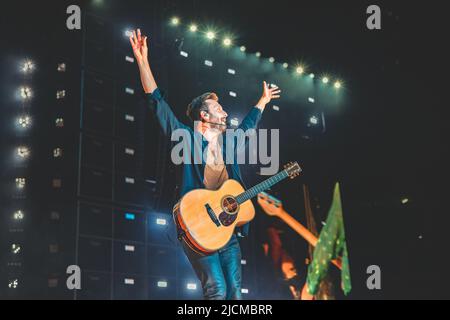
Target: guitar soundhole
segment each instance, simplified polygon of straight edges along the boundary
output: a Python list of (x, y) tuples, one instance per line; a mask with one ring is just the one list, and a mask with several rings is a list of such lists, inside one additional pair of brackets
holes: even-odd
[(238, 210), (238, 206), (239, 207), (237, 202), (236, 199), (230, 196), (227, 196), (222, 199), (222, 207), (225, 212), (229, 214), (236, 214)]
[(223, 211), (220, 213), (218, 218), (223, 226), (227, 226), (231, 225), (235, 221), (237, 217), (237, 213), (239, 210), (239, 205), (235, 198), (231, 196), (225, 196), (222, 200), (222, 207)]

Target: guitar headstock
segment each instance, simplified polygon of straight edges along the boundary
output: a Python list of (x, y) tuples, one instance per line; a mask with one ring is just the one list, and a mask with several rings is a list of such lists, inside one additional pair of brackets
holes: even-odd
[(300, 174), (302, 170), (298, 163), (296, 162), (290, 162), (284, 166), (285, 169), (291, 179), (295, 178), (296, 177)]
[(262, 208), (268, 215), (275, 216), (279, 215), (282, 211), (283, 209), (281, 201), (272, 196), (264, 192), (262, 192), (258, 194), (257, 201), (258, 203)]

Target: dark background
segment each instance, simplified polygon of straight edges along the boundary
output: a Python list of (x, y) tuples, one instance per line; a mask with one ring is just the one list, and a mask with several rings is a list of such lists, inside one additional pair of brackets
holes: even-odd
[[(308, 183), (321, 208), (316, 210), (317, 220), (324, 219), (330, 200), (330, 190), (337, 179), (341, 183), (347, 239), (354, 288), (351, 297), (357, 299), (449, 298), (446, 292), (448, 256), (446, 246), (447, 216), (445, 179), (448, 150), (446, 135), (446, 58), (443, 48), (448, 36), (442, 7), (435, 2), (379, 1), (375, 2), (355, 1), (338, 2), (324, 1), (103, 1), (98, 4), (85, 2), (79, 4), (101, 15), (117, 18), (117, 24), (126, 27), (127, 22), (144, 30), (165, 30), (163, 34), (154, 36), (156, 45), (154, 51), (150, 48), (150, 61), (170, 62), (180, 36), (167, 30), (167, 20), (175, 14), (185, 21), (198, 21), (220, 27), (236, 35), (236, 45), (244, 44), (249, 52), (261, 51), (265, 58), (272, 56), (282, 62), (305, 61), (317, 76), (322, 73), (339, 76), (344, 82), (345, 103), (333, 107), (325, 106), (327, 130), (324, 134), (312, 133), (309, 140), (301, 139), (304, 132), (296, 127), (297, 120), (308, 116), (301, 111), (289, 119), (264, 116), (263, 127), (282, 129), (282, 160), (299, 160), (304, 170), (302, 180), (290, 182), (272, 190), (282, 197), (287, 211), (300, 212), (302, 206), (301, 184)], [(14, 56), (32, 52), (45, 60), (57, 55), (80, 57), (80, 32), (64, 30), (66, 2), (47, 2), (16, 1), (3, 4), (1, 18), (2, 46), (2, 70), (9, 70)], [(182, 118), (185, 106), (193, 95), (180, 80), (189, 81), (189, 72), (178, 78), (177, 64), (170, 64), (166, 79), (160, 81), (166, 85), (170, 102), (176, 105), (176, 113)], [(156, 201), (158, 210), (169, 210), (176, 197), (175, 169), (168, 165), (154, 164), (147, 169), (163, 178)], [(382, 272), (382, 291), (368, 291), (365, 285), (366, 267), (372, 264), (380, 265)], [(369, 4), (378, 4), (382, 11), (382, 30), (371, 31), (366, 28), (366, 9)], [(5, 103), (11, 89), (9, 73), (1, 71), (1, 96)], [(263, 221), (256, 219), (252, 230), (256, 232), (250, 243), (257, 249)], [(8, 120), (2, 115), (2, 146), (6, 149)], [(292, 235), (290, 246), (304, 252), (307, 246)], [(244, 172), (248, 186), (257, 180), (251, 167)], [(248, 82), (249, 89), (257, 100), (258, 84)], [(3, 115), (14, 112), (3, 103)], [(400, 204), (403, 197), (410, 199), (406, 205)], [(299, 212), (297, 218), (304, 222), (304, 215)], [(160, 21), (149, 21), (149, 17), (159, 17)], [(159, 71), (163, 66), (155, 66), (157, 79)], [(42, 162), (32, 170), (47, 166)], [(1, 179), (9, 175), (4, 168)], [(46, 117), (35, 110), (37, 117)], [(38, 141), (45, 144), (45, 138)]]

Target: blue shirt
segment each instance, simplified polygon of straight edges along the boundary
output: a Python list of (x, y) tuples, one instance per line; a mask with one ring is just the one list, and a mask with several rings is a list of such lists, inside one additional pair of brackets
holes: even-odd
[[(208, 145), (208, 141), (198, 132), (193, 130), (193, 128), (182, 123), (176, 117), (168, 104), (163, 97), (158, 87), (150, 94), (145, 95), (147, 104), (155, 114), (162, 128), (164, 135), (171, 139), (172, 133), (179, 129), (184, 129), (191, 139), (190, 142), (191, 147), (189, 154), (185, 154), (185, 160), (191, 160), (183, 162), (181, 189), (181, 197), (191, 190), (205, 188), (204, 184), (205, 160), (201, 155)], [(242, 180), (237, 158), (237, 150), (241, 151), (246, 145), (248, 140), (246, 136), (237, 136), (232, 143), (228, 140), (228, 149), (226, 135), (222, 135), (223, 139), (222, 152), (229, 178), (236, 180), (245, 186)], [(250, 129), (256, 129), (257, 125), (261, 118), (262, 113), (260, 109), (253, 107), (240, 124), (237, 132), (244, 132)], [(236, 229), (240, 233), (245, 237), (248, 233), (249, 225), (248, 223)], [(194, 159), (197, 155), (201, 161), (199, 163), (195, 163)], [(233, 159), (232, 164), (226, 161), (232, 157)], [(202, 152), (201, 154), (194, 155), (197, 152)], [(230, 151), (233, 154), (229, 155)]]

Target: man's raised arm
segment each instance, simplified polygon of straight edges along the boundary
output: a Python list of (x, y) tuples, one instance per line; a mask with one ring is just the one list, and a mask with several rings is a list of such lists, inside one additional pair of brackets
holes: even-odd
[(140, 72), (141, 82), (145, 93), (153, 93), (154, 90), (157, 89), (157, 85), (152, 73), (149, 63), (148, 59), (148, 55), (147, 36), (141, 36), (140, 29), (137, 29), (137, 34), (135, 30), (129, 39), (132, 46), (135, 58)]
[(185, 128), (186, 126), (179, 121), (176, 117), (167, 103), (164, 99), (157, 85), (150, 67), (148, 55), (147, 37), (141, 35), (140, 29), (136, 29), (130, 37), (130, 43), (131, 43), (136, 61), (139, 68), (140, 76), (143, 89), (146, 94), (146, 98), (150, 105), (156, 102), (156, 108), (155, 113), (165, 134), (170, 137), (173, 131), (180, 128)]
[(257, 125), (266, 106), (272, 99), (276, 99), (280, 97), (281, 90), (276, 86), (269, 88), (268, 84), (264, 80), (263, 85), (263, 92), (258, 102), (255, 106), (247, 115), (240, 124), (239, 128), (245, 131), (249, 129), (256, 129)]

